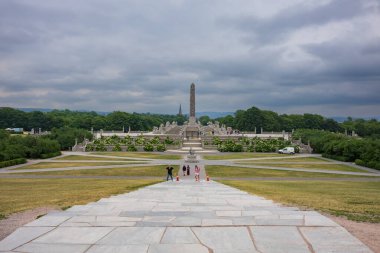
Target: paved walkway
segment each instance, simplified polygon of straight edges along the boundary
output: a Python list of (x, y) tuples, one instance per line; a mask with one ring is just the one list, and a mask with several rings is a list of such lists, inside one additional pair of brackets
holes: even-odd
[(154, 185), (130, 193), (115, 196), (82, 206), (74, 206), (66, 211), (51, 213), (20, 228), (0, 243), (0, 252), (70, 252), (105, 253), (109, 252), (154, 253), (164, 252), (203, 253), (295, 252), (371, 252), (367, 247), (341, 227), (329, 219), (314, 211), (301, 211), (293, 207), (285, 207), (267, 200), (215, 182), (195, 182), (191, 180), (182, 180), (178, 182), (166, 182)]

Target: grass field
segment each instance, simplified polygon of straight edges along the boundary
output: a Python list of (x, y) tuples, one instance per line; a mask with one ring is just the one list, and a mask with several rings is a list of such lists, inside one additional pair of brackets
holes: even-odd
[(79, 204), (84, 204), (98, 200), (101, 198), (132, 191), (138, 188), (159, 182), (159, 180), (116, 180), (88, 179), (8, 179), (0, 178), (0, 216), (4, 217), (10, 214), (39, 207), (58, 207), (63, 208)]
[(273, 153), (225, 153), (227, 154), (210, 155), (206, 155), (202, 157), (206, 160), (218, 160), (237, 159), (253, 158), (268, 157), (273, 157), (290, 156), (288, 155)]
[(262, 181), (258, 182), (242, 181), (220, 181), (223, 183), (257, 195), (265, 197), (281, 203), (320, 210), (338, 216), (345, 216), (349, 219), (359, 221), (364, 221), (376, 223), (380, 222), (380, 182), (345, 182), (331, 181), (327, 182), (321, 181), (313, 182), (291, 181)]
[(71, 161), (84, 160), (99, 160), (106, 161), (104, 160), (121, 161), (135, 161), (134, 159), (122, 158), (110, 158), (98, 157), (91, 155), (86, 156), (78, 155), (68, 155), (70, 156), (59, 157), (52, 160), (67, 160)]
[(183, 157), (180, 155), (176, 155), (161, 153), (151, 153), (133, 152), (95, 152), (97, 153), (92, 153), (90, 154), (99, 155), (103, 155), (121, 157), (140, 158), (158, 159), (177, 160), (181, 159)]
[[(95, 169), (77, 170), (55, 171), (34, 172), (26, 173), (19, 173), (20, 175), (24, 174), (25, 175), (57, 175), (80, 176), (137, 176), (150, 176), (165, 177), (167, 172), (165, 168), (167, 166), (144, 166), (140, 167), (133, 167), (117, 168)], [(177, 173), (179, 168), (174, 166), (173, 176)]]
[(330, 163), (330, 162), (321, 158), (317, 157), (303, 157), (291, 156), (287, 157), (273, 159), (269, 158), (265, 159), (255, 160), (238, 160), (234, 162), (249, 163), (276, 162), (283, 162), (296, 163), (301, 162), (299, 163), (306, 162), (311, 162), (326, 163)]
[(298, 163), (292, 164), (288, 163), (284, 164), (278, 163), (246, 163), (248, 162), (242, 163), (242, 162), (238, 164), (243, 164), (259, 166), (281, 167), (288, 168), (294, 168), (316, 170), (330, 170), (339, 171), (360, 172), (368, 172), (357, 168), (346, 165), (340, 164), (326, 163), (328, 164), (306, 164)]
[(295, 171), (275, 170), (269, 169), (249, 168), (229, 166), (211, 165), (207, 165), (206, 168), (206, 173), (211, 177), (224, 177), (229, 178), (234, 177), (238, 178), (239, 177), (243, 178), (252, 177), (286, 177), (309, 178), (338, 178), (357, 177), (359, 176), (349, 175), (332, 174), (313, 172), (301, 172)]
[[(23, 166), (24, 167), (19, 167), (13, 170), (35, 169), (56, 168), (76, 167), (91, 166), (98, 166), (115, 165), (119, 165), (135, 163), (137, 162), (131, 162), (128, 161), (124, 162), (55, 162), (43, 162), (35, 164)], [(140, 162), (138, 163), (142, 163), (144, 162)]]

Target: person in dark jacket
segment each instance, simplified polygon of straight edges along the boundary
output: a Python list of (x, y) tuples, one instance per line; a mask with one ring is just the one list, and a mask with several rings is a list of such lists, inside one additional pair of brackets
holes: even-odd
[(184, 164), (182, 168), (183, 172), (183, 176), (186, 176), (186, 171), (187, 169), (185, 165)]
[(169, 176), (173, 182), (172, 170), (173, 172), (174, 168), (173, 167), (169, 167), (169, 166), (166, 168), (167, 172), (167, 182), (169, 180)]
[(190, 167), (191, 166), (187, 165), (187, 176), (190, 176)]

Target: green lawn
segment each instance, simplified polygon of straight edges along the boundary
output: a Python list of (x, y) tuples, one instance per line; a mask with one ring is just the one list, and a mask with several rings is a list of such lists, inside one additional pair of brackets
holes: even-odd
[(246, 163), (250, 163), (277, 162), (289, 162), (293, 163), (300, 162), (309, 162), (328, 163), (332, 163), (328, 161), (318, 157), (304, 157), (290, 156), (288, 157), (274, 159), (268, 158), (269, 159), (250, 160), (240, 160), (242, 161), (237, 160), (236, 162)]
[(0, 217), (8, 216), (10, 214), (39, 207), (54, 207), (65, 208), (73, 205), (84, 204), (98, 200), (102, 198), (117, 194), (125, 193), (148, 185), (160, 182), (160, 180), (124, 180), (82, 179), (8, 179), (0, 178)]
[(224, 153), (226, 154), (210, 155), (205, 155), (202, 157), (206, 160), (218, 160), (237, 159), (253, 158), (268, 157), (273, 157), (290, 156), (288, 155), (273, 153)]
[(135, 161), (134, 159), (120, 158), (112, 158), (98, 157), (91, 155), (86, 156), (78, 155), (68, 155), (70, 156), (66, 156), (53, 159), (56, 160), (67, 160), (71, 161), (82, 160), (100, 160), (104, 161), (108, 160), (117, 161)]
[(361, 172), (368, 172), (357, 168), (346, 165), (340, 164), (332, 164), (334, 163), (328, 164), (330, 163), (324, 164), (305, 164), (299, 163), (293, 164), (265, 163), (252, 163), (242, 162), (238, 164), (246, 164), (258, 166), (268, 166), (275, 167), (294, 168), (315, 170), (319, 169), (320, 170), (331, 170), (340, 171)]
[(345, 216), (349, 219), (359, 221), (364, 221), (376, 223), (380, 223), (380, 182), (360, 182), (318, 181), (316, 182), (298, 181), (220, 181), (223, 183), (257, 195), (262, 196), (280, 203), (315, 209), (335, 215), (340, 216)]
[(134, 152), (98, 152), (94, 153), (94, 152), (90, 154), (97, 155), (103, 155), (121, 157), (140, 158), (158, 159), (171, 160), (177, 160), (182, 159), (182, 155), (178, 155), (162, 153)]
[[(83, 175), (88, 176), (150, 176), (165, 177), (167, 172), (165, 168), (168, 166), (142, 166), (140, 167), (134, 167), (116, 168), (96, 169), (76, 170), (54, 171), (35, 172), (21, 173), (18, 174), (31, 175), (58, 175), (81, 176)], [(177, 173), (179, 168), (174, 166), (173, 176)]]
[(253, 168), (249, 168), (230, 166), (210, 165), (206, 165), (206, 173), (211, 177), (239, 178), (239, 177), (243, 178), (256, 177), (274, 177), (278, 178), (282, 177), (313, 178), (336, 178), (359, 177), (361, 176), (348, 175), (332, 174), (313, 172), (303, 172), (293, 171), (277, 170), (267, 169)]
[[(98, 166), (115, 165), (119, 165), (135, 163), (137, 162), (131, 162), (127, 161), (125, 162), (43, 162), (35, 164), (23, 166), (24, 167), (19, 167), (13, 170), (35, 169), (56, 168), (76, 167), (89, 166)], [(139, 164), (144, 163), (142, 162), (138, 162)]]

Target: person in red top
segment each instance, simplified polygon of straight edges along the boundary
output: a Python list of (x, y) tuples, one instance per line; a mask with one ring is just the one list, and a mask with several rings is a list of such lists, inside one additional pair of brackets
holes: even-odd
[(200, 179), (200, 166), (199, 168), (196, 164), (195, 166), (195, 177), (196, 181), (199, 181)]

